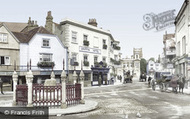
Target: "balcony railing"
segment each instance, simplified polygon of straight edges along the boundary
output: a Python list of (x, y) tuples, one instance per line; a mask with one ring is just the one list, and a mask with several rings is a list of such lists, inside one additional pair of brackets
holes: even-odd
[(83, 45), (88, 46), (89, 46), (89, 41), (85, 40), (83, 40)]
[(107, 49), (107, 45), (105, 43), (103, 46), (103, 49)]
[(74, 62), (70, 64), (73, 66), (78, 66), (80, 64), (78, 62)]
[[(94, 62), (94, 66), (96, 67), (100, 67), (100, 64), (98, 62)], [(107, 63), (105, 62), (104, 61), (102, 66), (104, 67), (107, 67)]]
[(89, 66), (89, 61), (85, 61), (83, 62), (84, 66)]
[(113, 45), (113, 48), (116, 50), (120, 50), (121, 48), (119, 46), (115, 45)]
[(118, 65), (122, 64), (121, 63), (120, 59), (119, 61), (115, 60), (112, 58), (110, 58), (110, 60), (113, 64)]
[(53, 67), (55, 66), (55, 63), (53, 62), (39, 62), (38, 61), (37, 66), (42, 68)]

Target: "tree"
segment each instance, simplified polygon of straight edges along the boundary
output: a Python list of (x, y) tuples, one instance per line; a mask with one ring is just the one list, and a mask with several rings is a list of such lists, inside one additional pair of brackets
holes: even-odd
[(155, 58), (152, 57), (148, 60), (150, 61), (151, 60), (155, 62)]
[(140, 61), (140, 69), (141, 73), (146, 73), (146, 68), (147, 62), (143, 57)]

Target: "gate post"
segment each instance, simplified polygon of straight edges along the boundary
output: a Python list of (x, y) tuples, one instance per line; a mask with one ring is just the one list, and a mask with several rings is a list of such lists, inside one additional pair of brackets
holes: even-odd
[(75, 70), (74, 69), (73, 76), (73, 82), (74, 84), (78, 82), (76, 82), (77, 78), (77, 75)]
[(53, 71), (51, 73), (51, 79), (55, 79), (55, 75)]
[(84, 73), (82, 69), (80, 73), (80, 77), (81, 91), (81, 98), (80, 103), (85, 104), (84, 97)]
[(15, 106), (16, 106), (16, 87), (18, 79), (18, 75), (17, 74), (15, 70), (12, 76), (13, 80), (13, 101), (12, 105)]
[(32, 92), (32, 85), (33, 79), (33, 75), (31, 70), (30, 69), (28, 73), (27, 71), (26, 78), (26, 79), (28, 87), (28, 103), (27, 107), (33, 107), (32, 100), (32, 95), (33, 97)]
[(67, 94), (66, 89), (66, 74), (64, 70), (63, 70), (61, 75), (62, 87), (62, 101), (61, 108), (63, 109), (67, 108), (66, 101), (66, 92)]

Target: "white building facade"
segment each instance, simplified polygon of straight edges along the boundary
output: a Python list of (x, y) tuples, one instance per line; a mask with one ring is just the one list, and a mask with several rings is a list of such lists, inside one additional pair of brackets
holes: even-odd
[(124, 74), (126, 74), (126, 72), (130, 71), (130, 75), (133, 75), (134, 80), (135, 79), (139, 79), (141, 73), (140, 68), (140, 61), (143, 55), (142, 50), (142, 48), (133, 48), (133, 56), (132, 54), (131, 58), (123, 58), (122, 61), (122, 65)]
[(166, 33), (163, 37), (163, 45), (164, 43), (163, 54), (162, 61), (163, 71), (171, 72), (173, 75), (175, 71), (175, 63), (174, 65), (173, 60), (176, 56), (176, 45), (175, 38), (175, 34), (167, 34), (167, 31)]
[[(54, 35), (48, 32), (45, 28), (41, 27), (39, 27), (27, 32), (24, 33), (28, 35), (23, 35), (23, 33), (20, 33), (14, 32), (13, 33), (17, 38), (20, 42), (20, 75), (23, 76), (25, 75), (27, 70), (29, 70), (29, 65), (31, 65), (31, 70), (33, 71), (34, 75), (36, 75), (37, 79), (35, 80), (44, 80), (48, 78), (49, 78), (50, 75), (52, 70), (52, 67), (55, 74), (56, 75), (61, 75), (61, 71), (63, 70), (63, 59), (64, 61), (64, 69), (67, 70), (67, 50), (57, 36)], [(27, 37), (31, 35), (29, 34), (33, 34), (33, 36), (31, 37)]]
[(53, 23), (52, 21), (53, 19), (51, 15), (51, 12), (48, 12), (48, 15), (46, 19), (46, 29), (47, 29), (58, 36), (62, 41), (64, 45), (68, 48), (68, 65), (69, 73), (71, 73), (70, 77), (72, 77), (72, 74), (74, 70), (75, 70), (77, 74), (79, 74), (81, 69), (82, 68), (83, 68), (85, 75), (85, 81), (92, 84), (95, 79), (93, 78), (97, 77), (93, 73), (91, 69), (91, 68), (96, 66), (99, 62), (103, 62), (104, 66), (110, 69), (108, 73), (107, 74), (103, 76), (105, 80), (109, 80), (111, 76), (115, 76), (117, 72), (117, 68), (121, 66), (119, 52), (120, 50), (119, 43), (120, 42), (115, 40), (110, 32), (111, 31), (101, 29), (97, 27), (97, 24), (95, 19), (90, 19), (88, 24), (86, 24), (69, 19), (65, 19), (60, 22), (60, 24)]
[(186, 79), (190, 79), (190, 46), (190, 42), (189, 44), (190, 38), (190, 34), (189, 36), (190, 30), (190, 26), (189, 28), (190, 22), (190, 9), (189, 0), (185, 0), (175, 20), (175, 24), (176, 30), (175, 28), (176, 45), (176, 57), (173, 61), (175, 62), (175, 73), (178, 74), (182, 75), (186, 77)]

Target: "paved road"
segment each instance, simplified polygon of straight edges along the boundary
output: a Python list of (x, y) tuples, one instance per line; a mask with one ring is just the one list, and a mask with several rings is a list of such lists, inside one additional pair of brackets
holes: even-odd
[(59, 117), (50, 117), (50, 119), (124, 119), (126, 115), (127, 115), (129, 119), (137, 119), (136, 115), (139, 111), (143, 119), (189, 119), (190, 117), (190, 95), (180, 94), (161, 92), (159, 90), (153, 91), (146, 86), (148, 85), (144, 82), (140, 82), (136, 81), (136, 82), (128, 84), (126, 84), (118, 86), (95, 87), (87, 88), (85, 90), (85, 99), (95, 100), (95, 101), (99, 102), (99, 108), (93, 111), (79, 114), (68, 115), (64, 115)]

